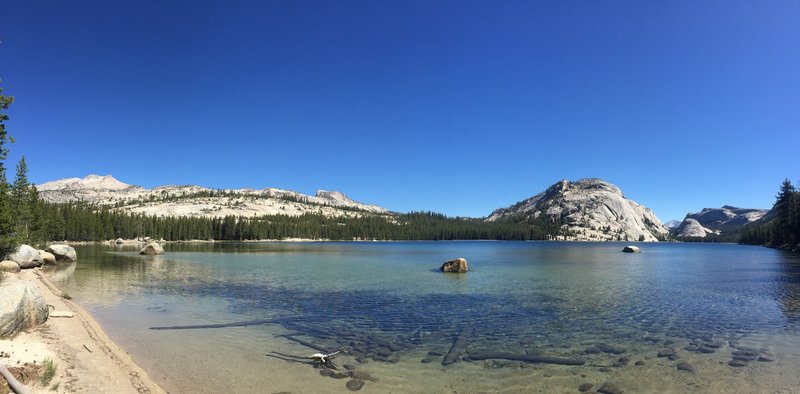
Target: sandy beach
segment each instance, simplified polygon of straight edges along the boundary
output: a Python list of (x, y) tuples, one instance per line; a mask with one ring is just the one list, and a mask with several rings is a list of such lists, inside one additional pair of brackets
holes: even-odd
[(133, 362), (126, 352), (111, 341), (99, 325), (85, 310), (75, 303), (62, 297), (63, 292), (56, 287), (36, 270), (24, 270), (18, 274), (6, 276), (5, 280), (25, 280), (36, 284), (48, 304), (52, 306), (51, 311), (74, 313), (74, 317), (51, 317), (42, 325), (29, 332), (21, 333), (13, 339), (0, 339), (0, 363), (10, 368), (22, 366), (26, 363), (42, 362), (46, 359), (52, 360), (56, 367), (56, 373), (46, 386), (36, 382), (30, 382), (26, 385), (34, 393), (165, 393), (142, 369)]

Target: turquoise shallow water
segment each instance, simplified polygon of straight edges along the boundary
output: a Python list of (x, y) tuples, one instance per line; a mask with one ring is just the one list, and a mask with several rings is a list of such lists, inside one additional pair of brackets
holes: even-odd
[[(165, 256), (139, 256), (133, 247), (87, 246), (78, 248), (79, 262), (53, 273), (53, 280), (96, 317), (114, 339), (171, 392), (347, 391), (342, 380), (323, 378), (310, 366), (266, 356), (273, 353), (304, 355), (316, 352), (299, 341), (332, 350), (345, 347), (350, 351), (336, 359), (373, 374), (376, 381), (367, 381), (362, 392), (575, 392), (579, 384), (612, 382), (629, 391), (714, 391), (737, 385), (747, 392), (779, 392), (800, 387), (793, 370), (800, 359), (800, 257), (765, 248), (720, 244), (641, 244), (643, 254), (623, 254), (619, 243), (502, 242), (420, 242), (416, 243), (231, 243), (167, 245)], [(505, 360), (461, 361), (442, 367), (442, 358), (462, 330), (469, 333), (462, 357), (491, 351), (585, 360), (583, 366), (544, 365)], [(436, 270), (443, 261), (456, 257), (469, 259), (471, 273), (445, 275)], [(150, 330), (155, 326), (225, 324), (268, 320), (269, 324), (185, 330)], [(744, 366), (732, 367), (728, 363), (735, 358), (762, 357), (762, 361), (744, 360)], [(673, 361), (656, 355), (665, 347), (678, 352)], [(695, 372), (677, 371), (680, 362), (690, 363)], [(263, 371), (279, 371), (278, 377)]]

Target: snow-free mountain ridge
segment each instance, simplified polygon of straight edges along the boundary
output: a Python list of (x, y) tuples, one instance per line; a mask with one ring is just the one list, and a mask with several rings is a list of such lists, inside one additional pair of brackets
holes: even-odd
[[(386, 209), (376, 205), (363, 204), (350, 199), (341, 192), (320, 190), (313, 196), (276, 188), (218, 190), (195, 185), (181, 186), (168, 185), (149, 189), (120, 182), (110, 175), (102, 176), (90, 175), (84, 178), (71, 178), (48, 182), (38, 186), (41, 195), (46, 201), (58, 203), (81, 201), (107, 206), (115, 210), (161, 217), (214, 217), (235, 216), (250, 217), (279, 214), (297, 216), (309, 213), (332, 217), (372, 215), (394, 215)], [(496, 210), (485, 220), (490, 222), (507, 220), (514, 221), (536, 218), (550, 226), (554, 224), (564, 230), (564, 239), (594, 241), (656, 241), (668, 237), (668, 231), (651, 210), (625, 197), (617, 186), (599, 179), (582, 179), (574, 182), (563, 180), (553, 185), (543, 192), (510, 207)]]
[(705, 208), (699, 212), (689, 213), (680, 225), (672, 230), (672, 234), (677, 237), (703, 238), (711, 234), (716, 234), (714, 235), (737, 233), (745, 226), (762, 219), (770, 211), (763, 209), (740, 208), (732, 206), (726, 205), (720, 208)]
[(388, 210), (380, 206), (364, 204), (351, 200), (341, 192), (320, 190), (313, 196), (292, 191), (273, 188), (257, 189), (229, 189), (221, 190), (192, 185), (182, 186), (168, 185), (149, 189), (120, 182), (112, 176), (89, 175), (84, 178), (68, 178), (45, 183), (37, 186), (42, 198), (49, 202), (62, 203), (76, 201), (83, 201), (108, 206), (112, 206), (116, 209), (136, 213), (143, 213), (149, 216), (223, 217), (228, 215), (249, 217), (278, 214), (297, 216), (307, 213), (320, 213), (329, 217), (350, 216), (358, 216), (366, 213), (375, 214), (387, 214)]
[(668, 231), (650, 209), (626, 198), (617, 186), (599, 179), (590, 178), (571, 182), (567, 180), (559, 181), (543, 192), (509, 207), (496, 210), (485, 220), (489, 221), (516, 220), (531, 218), (548, 220), (553, 223), (561, 223), (562, 228), (570, 231), (566, 239), (589, 241), (656, 241), (668, 237)]

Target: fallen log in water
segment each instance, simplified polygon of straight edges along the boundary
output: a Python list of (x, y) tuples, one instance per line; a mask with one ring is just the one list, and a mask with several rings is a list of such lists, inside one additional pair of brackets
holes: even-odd
[(283, 337), (290, 340), (310, 348), (321, 352), (326, 354), (330, 352), (328, 350), (314, 344), (295, 337), (291, 335), (279, 335), (279, 337)]
[(445, 356), (441, 364), (444, 366), (454, 363), (458, 358), (459, 354), (465, 349), (467, 344), (467, 340), (472, 334), (472, 329), (468, 327), (467, 328), (463, 328), (456, 339), (448, 352)]
[(235, 322), (229, 323), (211, 324), (195, 325), (173, 326), (150, 327), (151, 330), (172, 330), (195, 329), (208, 329), (215, 328), (238, 327), (267, 324), (276, 324), (282, 321), (279, 319), (266, 319), (262, 320), (255, 320)]
[(531, 363), (542, 363), (564, 365), (584, 365), (586, 361), (579, 359), (542, 356), (501, 352), (484, 352), (486, 353), (472, 354), (467, 357), (473, 361), (492, 359), (502, 359), (516, 361), (521, 361)]

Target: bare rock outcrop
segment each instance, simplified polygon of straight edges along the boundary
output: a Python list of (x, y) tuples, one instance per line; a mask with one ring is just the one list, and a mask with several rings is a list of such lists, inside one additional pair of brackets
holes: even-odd
[(0, 283), (0, 338), (11, 337), (24, 330), (29, 330), (46, 321), (49, 316), (49, 312), (47, 304), (35, 284), (27, 281), (18, 280)]
[(90, 175), (84, 178), (70, 178), (47, 182), (37, 186), (41, 196), (45, 201), (57, 203), (76, 201), (84, 201), (107, 206), (113, 206), (112, 210), (158, 217), (215, 217), (236, 216), (251, 217), (276, 214), (292, 216), (299, 216), (309, 213), (319, 213), (328, 217), (349, 217), (375, 214), (382, 215), (389, 214), (388, 210), (382, 207), (360, 203), (349, 198), (340, 192), (319, 190), (315, 195), (308, 195), (293, 191), (274, 188), (256, 189), (231, 189), (221, 190), (191, 185), (166, 185), (148, 189), (120, 182), (110, 175), (102, 176)]
[(468, 272), (468, 264), (466, 259), (462, 258), (458, 258), (444, 262), (440, 268), (440, 271), (447, 273), (464, 273)]
[(15, 252), (8, 255), (6, 259), (16, 262), (23, 269), (33, 268), (42, 266), (43, 261), (37, 249), (33, 248), (32, 246), (23, 244), (19, 246)]
[(745, 226), (758, 221), (765, 217), (770, 211), (763, 209), (740, 208), (732, 206), (726, 205), (720, 208), (705, 208), (699, 212), (691, 213), (687, 214), (684, 220), (678, 226), (671, 230), (674, 236), (678, 237), (701, 238), (714, 234), (718, 235), (735, 234), (741, 231)]
[(583, 179), (573, 182), (563, 180), (551, 186), (543, 192), (507, 208), (495, 210), (486, 220), (491, 221), (535, 219), (545, 219), (550, 223), (561, 223), (561, 228), (567, 231), (566, 239), (596, 241), (638, 241), (655, 242), (668, 236), (669, 232), (651, 210), (627, 198), (617, 186), (599, 179)]
[(155, 242), (151, 242), (146, 245), (141, 249), (139, 253), (143, 255), (160, 255), (164, 254), (164, 251), (161, 245)]
[(74, 248), (68, 245), (62, 244), (55, 244), (47, 247), (45, 250), (46, 251), (53, 254), (58, 262), (73, 262), (77, 260), (76, 252)]
[(686, 218), (674, 231), (674, 235), (678, 237), (704, 237), (710, 234), (715, 233), (715, 231), (705, 227), (701, 224), (695, 219), (691, 218)]

